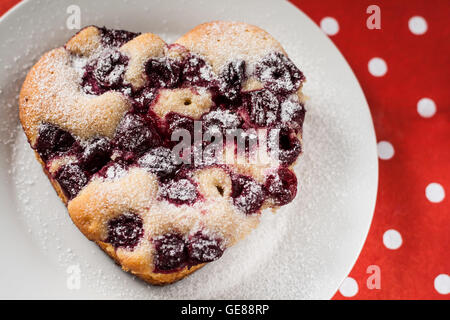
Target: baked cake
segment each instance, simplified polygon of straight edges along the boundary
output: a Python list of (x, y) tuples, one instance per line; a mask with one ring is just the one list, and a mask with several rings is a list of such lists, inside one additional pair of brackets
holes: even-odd
[[(139, 33), (88, 26), (77, 33), (63, 46), (45, 54), (28, 73), (20, 94), (20, 119), (29, 142), (58, 195), (65, 204), (74, 223), (87, 238), (94, 241), (124, 269), (152, 284), (167, 284), (182, 278), (206, 264), (219, 258), (225, 250), (246, 236), (258, 226), (261, 210), (268, 208), (277, 209), (293, 200), (297, 192), (297, 179), (292, 168), (302, 150), (301, 138), (305, 109), (301, 89), (305, 77), (289, 58), (279, 42), (260, 28), (243, 23), (219, 21), (198, 25), (170, 46), (153, 33)], [(197, 131), (214, 133), (243, 132), (244, 152), (237, 152), (238, 139), (220, 141), (220, 149), (208, 149), (213, 140), (195, 139)], [(175, 151), (180, 139), (172, 139), (177, 132), (189, 133), (188, 147)], [(249, 161), (249, 154), (264, 149), (266, 156)], [(266, 140), (249, 143), (259, 137), (259, 132), (265, 132)]]

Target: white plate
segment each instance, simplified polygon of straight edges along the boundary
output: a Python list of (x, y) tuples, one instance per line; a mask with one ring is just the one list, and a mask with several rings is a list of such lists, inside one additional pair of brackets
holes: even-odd
[[(368, 105), (356, 78), (338, 50), (313, 22), (294, 6), (284, 1), (213, 1), (209, 0), (169, 1), (79, 1), (82, 25), (96, 25), (157, 33), (170, 42), (200, 23), (212, 20), (239, 20), (260, 26), (275, 36), (308, 78), (303, 91), (310, 97), (304, 130), (304, 153), (296, 169), (300, 179), (300, 190), (296, 200), (275, 214), (265, 213), (260, 226), (251, 236), (226, 252), (223, 257), (176, 284), (163, 287), (151, 287), (123, 272), (104, 254), (77, 230), (34, 157), (19, 126), (17, 96), (26, 72), (42, 53), (65, 42), (75, 31), (66, 29), (67, 7), (77, 2), (73, 0), (59, 1), (42, 0), (22, 3), (0, 20), (0, 137), (0, 245), (1, 251), (0, 282), (0, 298), (223, 298), (227, 299), (250, 298), (286, 299), (310, 298), (327, 299), (332, 296), (355, 262), (368, 232), (375, 204), (378, 172), (375, 136)], [(80, 271), (80, 289), (73, 288), (77, 267)]]

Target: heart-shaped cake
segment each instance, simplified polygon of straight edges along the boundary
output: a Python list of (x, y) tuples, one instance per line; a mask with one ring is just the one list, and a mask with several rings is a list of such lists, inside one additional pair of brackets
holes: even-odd
[(276, 209), (292, 201), (297, 194), (297, 178), (291, 168), (302, 151), (301, 138), (305, 109), (301, 89), (304, 79), (302, 72), (294, 65), (278, 42), (262, 29), (245, 23), (216, 21), (197, 26), (170, 46), (153, 33), (136, 33), (90, 26), (81, 30), (63, 46), (46, 53), (28, 73), (20, 94), (20, 119), (29, 142), (58, 195), (65, 204), (74, 223), (87, 238), (94, 241), (124, 269), (153, 284), (167, 284), (182, 278), (208, 263), (221, 257), (225, 250), (242, 239), (258, 226), (261, 210), (268, 208)]

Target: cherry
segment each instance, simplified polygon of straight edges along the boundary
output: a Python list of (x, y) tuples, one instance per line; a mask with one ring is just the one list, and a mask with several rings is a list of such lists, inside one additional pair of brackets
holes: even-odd
[(295, 174), (289, 169), (284, 167), (280, 167), (276, 173), (270, 175), (266, 180), (265, 187), (270, 197), (274, 200), (275, 204), (281, 206), (286, 204), (290, 202), (295, 198), (297, 191), (297, 179)]
[(191, 137), (191, 141), (193, 140), (194, 136), (194, 121), (192, 118), (185, 116), (179, 114), (174, 112), (169, 112), (165, 117), (167, 133), (168, 134), (168, 138), (171, 139), (172, 134), (177, 130), (184, 129), (188, 131), (190, 133)]
[[(295, 162), (302, 151), (301, 143), (297, 137), (295, 131), (291, 129), (285, 128), (278, 128), (269, 131), (268, 136), (268, 149), (274, 157), (278, 156), (278, 158), (283, 165), (289, 165)], [(278, 154), (275, 153), (276, 149), (276, 144), (278, 144)]]
[(153, 147), (160, 145), (161, 139), (156, 130), (156, 125), (148, 118), (146, 118), (137, 114), (128, 113), (123, 118), (119, 124), (114, 139), (114, 144), (118, 149), (135, 153), (140, 154)]
[(232, 111), (225, 109), (226, 110), (220, 109), (216, 109), (202, 116), (203, 125), (205, 129), (205, 131), (209, 129), (219, 130), (220, 131), (225, 132), (226, 129), (230, 129), (237, 128), (241, 127), (243, 121), (241, 117), (236, 113)]
[(136, 33), (123, 30), (120, 30), (108, 29), (104, 27), (100, 29), (102, 38), (102, 43), (107, 46), (119, 47), (131, 40), (140, 34), (141, 33)]
[(214, 261), (220, 258), (224, 251), (221, 246), (221, 241), (216, 238), (212, 238), (206, 235), (201, 232), (198, 232), (190, 238), (188, 248), (188, 253), (191, 264), (197, 264)]
[(306, 111), (304, 105), (297, 100), (291, 99), (287, 99), (281, 103), (280, 114), (280, 119), (283, 124), (287, 124), (296, 129), (301, 130), (303, 123)]
[(191, 54), (185, 59), (182, 71), (181, 79), (183, 83), (193, 86), (208, 87), (214, 84), (214, 77), (210, 66), (201, 58), (193, 54)]
[(35, 146), (35, 148), (44, 161), (48, 160), (51, 157), (59, 153), (65, 152), (69, 150), (75, 142), (74, 137), (68, 132), (63, 130), (52, 124), (48, 123), (42, 123), (39, 127), (39, 131), (37, 140)]
[(145, 71), (147, 75), (148, 81), (148, 86), (154, 88), (173, 88), (177, 86), (180, 80), (181, 68), (179, 64), (173, 59), (168, 58), (166, 59), (151, 59), (146, 63), (145, 67)]
[(267, 90), (258, 90), (250, 93), (247, 102), (247, 107), (251, 122), (257, 125), (262, 127), (269, 126), (273, 124), (278, 120), (279, 114), (280, 104), (277, 97), (274, 94)]
[(171, 202), (177, 205), (191, 204), (197, 201), (199, 195), (196, 184), (189, 179), (185, 178), (173, 180), (163, 185), (161, 192), (161, 196)]
[(154, 238), (153, 241), (155, 248), (156, 252), (154, 258), (154, 263), (156, 271), (169, 271), (178, 269), (186, 264), (187, 258), (187, 250), (186, 245), (182, 237), (178, 234), (172, 233), (173, 234), (168, 234)]
[(69, 199), (73, 199), (81, 190), (88, 182), (88, 177), (85, 172), (81, 169), (79, 165), (73, 164), (68, 164), (63, 166), (56, 172), (55, 177), (62, 189), (64, 193)]
[(282, 130), (280, 133), (280, 145), (279, 143), (280, 151), (279, 159), (284, 165), (289, 165), (295, 162), (300, 154), (302, 150), (301, 144), (297, 137), (296, 137), (294, 132), (290, 131), (286, 131)]
[(105, 242), (112, 244), (116, 249), (120, 247), (124, 247), (128, 249), (133, 249), (138, 243), (140, 239), (144, 234), (142, 218), (138, 215), (133, 213), (125, 213), (115, 218), (108, 221), (108, 234), (107, 238)]
[(128, 63), (128, 58), (116, 50), (104, 50), (97, 59), (92, 61), (86, 65), (81, 85), (86, 93), (98, 95), (103, 93), (106, 91), (116, 89), (124, 89), (123, 82), (123, 76), (125, 72), (125, 69)]
[(155, 174), (161, 178), (166, 178), (171, 176), (175, 173), (179, 166), (175, 162), (175, 158), (171, 150), (162, 146), (157, 148), (151, 149), (140, 158), (138, 160), (138, 165), (146, 169)]
[(279, 94), (283, 94), (292, 93), (298, 90), (304, 78), (303, 74), (293, 63), (287, 56), (279, 52), (273, 52), (262, 59), (262, 60), (256, 67), (256, 74), (260, 81), (264, 83), (267, 88), (273, 92)]
[(239, 98), (242, 84), (245, 80), (245, 69), (246, 65), (244, 60), (230, 62), (221, 73), (219, 77), (220, 81), (220, 93), (228, 99), (228, 100), (233, 101)]
[(251, 214), (257, 212), (261, 207), (266, 197), (264, 189), (262, 185), (261, 185), (251, 178), (243, 175), (236, 175), (232, 177), (232, 196), (234, 204), (239, 210), (246, 214)]
[(110, 141), (106, 138), (93, 138), (88, 144), (82, 153), (80, 161), (84, 170), (94, 173), (98, 171), (110, 161), (111, 148)]
[(157, 91), (159, 91), (155, 88), (144, 87), (144, 88), (133, 94), (133, 98), (135, 110), (138, 112), (145, 113), (148, 111), (150, 106), (153, 102), (157, 96)]

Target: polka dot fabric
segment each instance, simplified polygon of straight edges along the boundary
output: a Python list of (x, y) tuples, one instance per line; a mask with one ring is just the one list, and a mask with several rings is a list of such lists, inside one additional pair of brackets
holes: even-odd
[[(450, 203), (448, 197), (450, 186), (450, 150), (448, 143), (450, 136), (450, 92), (447, 87), (450, 82), (450, 52), (448, 15), (450, 11), (450, 0), (376, 1), (381, 10), (381, 30), (369, 30), (366, 26), (366, 10), (374, 1), (336, 0), (290, 0), (318, 24), (343, 53), (362, 85), (370, 106), (378, 139), (378, 148), (380, 172), (377, 204), (371, 228), (366, 243), (356, 264), (335, 295), (333, 299), (449, 299), (450, 287)], [(18, 0), (1, 0), (0, 5), (0, 16), (15, 4)], [(371, 286), (373, 274), (367, 270), (380, 270), (379, 285)]]
[[(446, 0), (377, 1), (381, 14), (381, 30), (369, 30), (366, 26), (367, 19), (370, 15), (365, 12), (374, 1), (335, 0), (290, 0), (314, 20), (338, 47), (354, 71), (367, 97), (373, 118), (378, 141), (379, 169), (379, 186), (377, 203), (372, 224), (366, 243), (356, 264), (335, 295), (333, 299), (450, 299), (450, 198), (450, 92), (448, 88), (450, 81), (450, 41), (450, 27), (448, 20), (450, 1)], [(369, 285), (372, 281), (371, 266), (378, 266), (380, 278), (379, 287)]]

